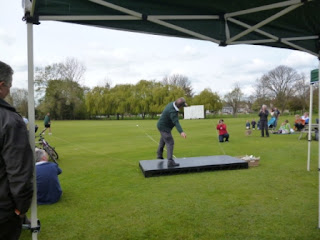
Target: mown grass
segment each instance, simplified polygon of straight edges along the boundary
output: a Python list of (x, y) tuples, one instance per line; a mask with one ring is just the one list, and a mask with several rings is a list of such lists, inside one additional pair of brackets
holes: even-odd
[[(232, 239), (320, 239), (320, 232), (318, 228), (318, 199), (317, 142), (312, 142), (312, 151), (311, 172), (306, 172), (307, 143), (305, 139), (298, 141), (298, 135), (273, 135), (269, 138), (261, 138), (258, 131), (254, 131), (252, 136), (245, 136), (245, 118), (226, 119), (230, 136), (230, 142), (219, 145), (215, 128), (217, 120), (180, 120), (188, 139), (182, 139), (174, 129), (173, 133), (175, 138), (175, 154), (178, 158), (198, 156), (223, 155), (239, 156), (249, 154), (261, 157), (260, 166), (246, 170), (221, 171), (194, 173), (148, 178), (144, 178), (138, 166), (139, 160), (155, 159), (157, 145), (151, 138), (158, 141), (159, 137), (155, 121), (150, 120), (114, 121), (53, 121), (52, 126), (53, 135), (44, 137), (55, 147), (60, 156), (60, 167), (64, 170), (60, 178), (64, 194), (61, 200), (54, 205), (37, 207), (42, 226), (38, 239), (48, 240), (55, 239), (115, 240), (122, 239)], [(21, 239), (31, 239), (30, 233), (24, 230)]]

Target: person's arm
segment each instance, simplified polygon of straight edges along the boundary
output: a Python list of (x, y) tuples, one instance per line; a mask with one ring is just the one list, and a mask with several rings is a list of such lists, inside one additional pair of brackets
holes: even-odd
[(57, 175), (60, 175), (62, 173), (62, 169), (58, 167), (58, 164), (57, 167)]
[(25, 214), (28, 210), (30, 206), (33, 193), (33, 169), (34, 167), (33, 154), (29, 143), (27, 131), (26, 127), (23, 121), (19, 119), (15, 119), (6, 127), (3, 142), (3, 147), (2, 154), (6, 167), (6, 172), (11, 195), (14, 202), (16, 210), (16, 214), (20, 215)]
[(174, 112), (172, 112), (171, 114), (170, 112), (170, 117), (175, 126), (179, 133), (180, 133), (181, 137), (186, 138), (186, 135), (183, 130), (179, 122), (178, 113)]
[(171, 112), (170, 115), (170, 117), (175, 126), (177, 130), (180, 134), (184, 131), (183, 130), (179, 122), (178, 113), (174, 112)]

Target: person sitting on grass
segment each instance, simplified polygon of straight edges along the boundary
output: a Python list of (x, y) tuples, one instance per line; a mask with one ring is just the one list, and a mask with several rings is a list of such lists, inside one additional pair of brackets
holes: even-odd
[(256, 121), (254, 119), (251, 121), (252, 129), (255, 130), (256, 125)]
[(218, 131), (219, 129), (219, 142), (224, 142), (224, 138), (225, 140), (225, 142), (229, 142), (229, 135), (227, 131), (227, 127), (226, 124), (225, 124), (223, 119), (220, 119), (216, 128)]
[(290, 132), (291, 127), (288, 120), (284, 120), (286, 121), (282, 123), (277, 133), (280, 134), (289, 134)]
[(62, 192), (59, 180), (58, 175), (62, 173), (62, 171), (57, 164), (48, 161), (48, 154), (42, 149), (36, 148), (35, 152), (36, 168), (37, 192), (37, 201), (39, 205), (50, 204), (56, 203), (61, 198)]
[(246, 129), (250, 129), (250, 123), (248, 119), (246, 122)]
[(305, 120), (302, 119), (302, 117), (301, 119), (299, 115), (295, 115), (295, 120), (294, 127), (295, 125), (295, 130), (300, 131), (304, 128), (305, 124)]

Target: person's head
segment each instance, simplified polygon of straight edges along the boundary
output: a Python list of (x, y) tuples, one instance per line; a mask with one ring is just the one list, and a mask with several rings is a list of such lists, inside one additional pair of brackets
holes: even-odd
[(183, 97), (179, 97), (181, 98), (178, 98), (175, 102), (176, 107), (178, 107), (179, 108), (188, 106), (185, 99)]
[(36, 162), (47, 162), (48, 160), (48, 154), (42, 149), (36, 148), (35, 151), (35, 158)]
[(219, 124), (221, 124), (225, 122), (223, 121), (225, 120), (221, 119), (219, 120)]
[(50, 113), (48, 111), (47, 115), (50, 116)]
[(304, 115), (306, 117), (308, 117), (309, 113), (307, 112), (305, 112)]
[(295, 115), (295, 118), (298, 119), (301, 117), (299, 115)]
[(250, 120), (246, 120), (247, 124), (249, 121)]
[(263, 104), (262, 106), (262, 110), (266, 110), (267, 109), (267, 105)]
[(12, 84), (12, 79), (13, 71), (11, 67), (5, 63), (0, 61), (0, 98), (3, 99), (10, 93), (10, 89)]
[(285, 123), (289, 123), (289, 121), (287, 120), (285, 120)]

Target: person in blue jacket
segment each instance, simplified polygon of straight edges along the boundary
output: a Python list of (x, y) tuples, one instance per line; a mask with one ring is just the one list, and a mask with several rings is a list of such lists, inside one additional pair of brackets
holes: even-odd
[(48, 154), (42, 149), (35, 149), (36, 169), (37, 191), (37, 202), (39, 205), (50, 204), (56, 203), (60, 198), (62, 194), (62, 191), (58, 177), (58, 175), (62, 173), (62, 171), (56, 163), (50, 162), (48, 160)]

